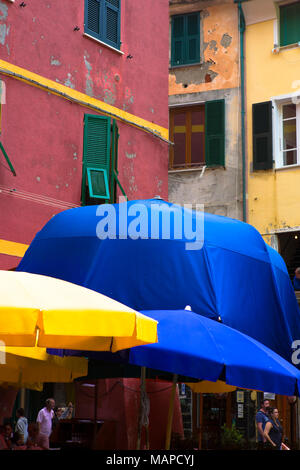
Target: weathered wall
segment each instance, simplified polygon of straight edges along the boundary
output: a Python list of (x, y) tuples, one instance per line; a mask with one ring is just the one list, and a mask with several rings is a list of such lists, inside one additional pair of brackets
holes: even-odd
[[(283, 228), (300, 227), (300, 210), (299, 189), (300, 167), (263, 171), (253, 171), (252, 166), (253, 156), (252, 133), (252, 104), (267, 101), (276, 96), (292, 94), (296, 91), (293, 87), (294, 81), (300, 79), (299, 58), (299, 48), (281, 50), (279, 54), (271, 54), (274, 42), (274, 21), (271, 20), (248, 25), (246, 31), (247, 88), (248, 172), (248, 211), (249, 223), (255, 226), (263, 235)], [(271, 236), (265, 236), (266, 241), (271, 242)]]
[[(121, 54), (84, 35), (84, 1), (76, 2), (72, 0), (56, 1), (52, 0), (23, 2), (27, 5), (21, 8), (20, 2), (11, 3), (6, 0), (0, 0), (0, 58), (8, 62), (100, 100), (148, 121), (168, 128), (168, 3), (157, 0), (145, 0), (139, 2), (128, 0), (122, 2), (121, 23)], [(20, 81), (0, 74), (6, 89), (6, 104), (2, 104), (1, 123), (1, 140), (15, 168), (17, 176), (12, 176), (2, 155), (0, 155), (0, 238), (27, 244), (50, 217), (60, 211), (80, 204), (84, 113), (95, 113), (88, 109)], [(168, 145), (155, 137), (125, 123), (118, 122), (120, 136), (118, 158), (119, 179), (129, 199), (149, 198), (158, 194), (167, 199)], [(0, 258), (0, 267), (10, 268), (7, 256)], [(15, 260), (11, 256), (11, 264), (15, 266)]]
[(219, 2), (191, 1), (189, 2), (185, 1), (170, 7), (170, 14), (172, 15), (190, 12), (191, 11), (200, 11), (201, 23), (200, 29), (201, 33), (200, 52), (201, 64), (187, 67), (183, 66), (170, 69), (169, 80), (169, 94), (174, 95), (190, 93), (195, 93), (204, 91), (229, 88), (230, 89), (239, 86), (239, 45), (238, 18), (237, 7), (233, 3)]
[[(241, 160), (239, 159), (240, 151), (240, 140), (239, 136), (240, 128), (240, 90), (237, 88), (232, 90), (220, 90), (201, 93), (201, 100), (207, 101), (218, 99), (225, 99), (225, 136), (226, 134), (225, 147), (226, 150), (225, 157), (226, 168), (206, 168), (202, 173), (202, 169), (186, 171), (169, 171), (169, 200), (175, 203), (186, 204), (193, 203), (204, 204), (206, 212), (217, 214), (239, 219), (242, 217), (241, 210)], [(190, 100), (194, 100), (194, 95), (189, 95)], [(169, 102), (173, 102), (172, 96)], [(185, 99), (187, 105), (189, 101)]]
[(226, 132), (225, 155), (225, 168), (205, 169), (204, 174), (201, 169), (169, 171), (169, 200), (178, 203), (196, 203), (205, 205), (205, 211), (235, 218), (242, 218), (241, 170), (240, 109), (239, 44), (239, 39), (237, 7), (230, 1), (226, 2), (216, 1), (171, 1), (170, 15), (201, 10), (201, 23), (200, 27), (202, 38), (201, 50), (203, 59), (201, 64), (190, 66), (172, 67), (169, 71), (169, 106), (192, 105), (218, 99), (225, 99), (225, 107), (226, 111), (225, 120)]

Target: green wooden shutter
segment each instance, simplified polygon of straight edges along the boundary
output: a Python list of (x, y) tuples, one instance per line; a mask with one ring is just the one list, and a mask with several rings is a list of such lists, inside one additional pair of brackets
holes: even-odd
[(205, 160), (207, 166), (225, 166), (225, 100), (217, 100), (213, 101), (205, 102)]
[(300, 3), (291, 3), (293, 4), (284, 5), (280, 7), (280, 45), (283, 46), (296, 43), (300, 41)]
[(105, 42), (119, 49), (120, 47), (120, 0), (101, 0), (105, 2), (105, 30), (104, 34), (105, 38)]
[(101, 116), (89, 115), (85, 115), (84, 122), (84, 137), (83, 160), (82, 198), (83, 205), (85, 204), (86, 198), (86, 186), (88, 183), (90, 197), (109, 199), (109, 192), (105, 182), (109, 182), (110, 168), (110, 146), (111, 124), (110, 118)]
[(191, 15), (187, 15), (186, 20), (186, 63), (196, 63), (200, 61), (200, 34), (199, 25), (200, 27), (199, 18), (199, 12)]
[(85, 32), (86, 32), (96, 37), (100, 36), (100, 0), (85, 0)]
[(257, 103), (252, 105), (253, 129), (253, 170), (265, 170), (272, 169), (273, 165), (272, 118), (272, 102), (264, 102), (262, 103)]
[(110, 185), (111, 201), (112, 203), (117, 202), (117, 197), (116, 178), (118, 175), (118, 143), (119, 135), (118, 128), (117, 124), (115, 120), (113, 120), (112, 133), (112, 145), (111, 156), (112, 154), (111, 161), (111, 168)]
[(185, 51), (185, 27), (184, 16), (176, 16), (172, 17), (172, 33), (171, 56), (171, 65), (175, 66), (178, 65), (184, 64), (185, 56), (184, 49)]
[(187, 15), (178, 15), (172, 17), (172, 30), (171, 53), (171, 64), (172, 66), (196, 63), (200, 61), (200, 17), (199, 12)]

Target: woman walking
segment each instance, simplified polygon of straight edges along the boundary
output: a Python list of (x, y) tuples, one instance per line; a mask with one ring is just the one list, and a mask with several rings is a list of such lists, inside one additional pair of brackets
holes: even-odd
[(279, 413), (277, 408), (270, 408), (269, 413), (269, 419), (265, 426), (264, 432), (264, 436), (267, 441), (267, 448), (271, 448), (273, 450), (281, 450), (282, 439), (283, 433), (283, 429), (279, 421)]

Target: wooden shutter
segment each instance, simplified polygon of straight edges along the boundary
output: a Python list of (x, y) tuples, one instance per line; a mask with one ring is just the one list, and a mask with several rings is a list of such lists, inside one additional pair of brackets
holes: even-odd
[(104, 36), (105, 36), (104, 40), (109, 44), (119, 49), (120, 47), (120, 0), (101, 0), (105, 3), (104, 23)]
[[(110, 167), (110, 146), (111, 124), (110, 118), (101, 116), (89, 115), (85, 115), (84, 122), (84, 137), (83, 160), (82, 196), (82, 201), (85, 205), (86, 195), (86, 184), (91, 185), (95, 187), (95, 195), (97, 192), (97, 197), (101, 197), (100, 191), (101, 181), (109, 181)], [(107, 195), (104, 191), (106, 187), (104, 183), (103, 196)], [(97, 169), (102, 170), (97, 175)], [(89, 176), (87, 170), (89, 169), (94, 171), (89, 171)]]
[(185, 46), (185, 27), (184, 16), (183, 15), (177, 16), (172, 17), (172, 40), (171, 61), (171, 65), (175, 66), (183, 64), (185, 59), (185, 52), (184, 54)]
[(296, 43), (300, 41), (300, 3), (299, 2), (291, 4), (280, 6), (280, 45), (283, 46)]
[(253, 170), (265, 170), (272, 169), (273, 165), (273, 154), (272, 131), (272, 102), (264, 102), (262, 103), (253, 104), (252, 108), (253, 126)]
[(116, 181), (115, 174), (118, 175), (118, 145), (119, 135), (118, 128), (117, 124), (115, 120), (113, 120), (112, 133), (111, 157), (111, 161), (110, 182), (110, 186), (111, 202), (117, 202), (117, 194)]
[(178, 15), (172, 17), (172, 31), (171, 54), (171, 66), (196, 63), (200, 61), (200, 17), (198, 12), (187, 15)]
[(213, 101), (205, 102), (205, 160), (207, 166), (225, 166), (225, 100), (217, 100)]
[(85, 0), (85, 32), (92, 35), (96, 37), (100, 37), (100, 0)]
[(186, 63), (196, 63), (200, 61), (200, 33), (199, 12), (191, 15), (187, 15), (186, 20), (186, 39), (185, 43), (186, 49)]

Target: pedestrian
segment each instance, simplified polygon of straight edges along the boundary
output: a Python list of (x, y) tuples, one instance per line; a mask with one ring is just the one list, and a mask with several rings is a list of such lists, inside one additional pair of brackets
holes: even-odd
[(267, 443), (266, 447), (275, 450), (281, 450), (283, 431), (283, 429), (279, 421), (279, 413), (277, 408), (270, 408), (269, 413), (269, 419), (265, 426), (264, 435), (266, 439)]
[(266, 437), (264, 436), (264, 432), (265, 426), (267, 422), (269, 419), (268, 411), (270, 408), (270, 403), (268, 399), (264, 399), (261, 406), (260, 410), (257, 412), (256, 417), (256, 422), (258, 434), (258, 441), (257, 446), (258, 450), (262, 450), (264, 449), (264, 445), (266, 441)]
[(23, 408), (20, 408), (16, 411), (17, 421), (15, 428), (15, 433), (18, 433), (19, 440), (23, 440), (23, 444), (26, 444), (28, 436), (28, 422), (26, 416), (25, 418), (25, 413)]
[(294, 290), (300, 290), (300, 267), (297, 267), (295, 271), (295, 275), (293, 280)]
[(52, 398), (46, 400), (45, 404), (46, 406), (40, 410), (37, 417), (37, 421), (39, 432), (42, 435), (47, 437), (48, 441), (48, 449), (49, 447), (49, 438), (51, 434), (52, 430), (52, 421), (54, 414), (55, 402), (56, 401)]
[(13, 430), (11, 424), (7, 424), (4, 426), (4, 430), (0, 435), (0, 450), (11, 450), (13, 445), (12, 436), (13, 438)]

